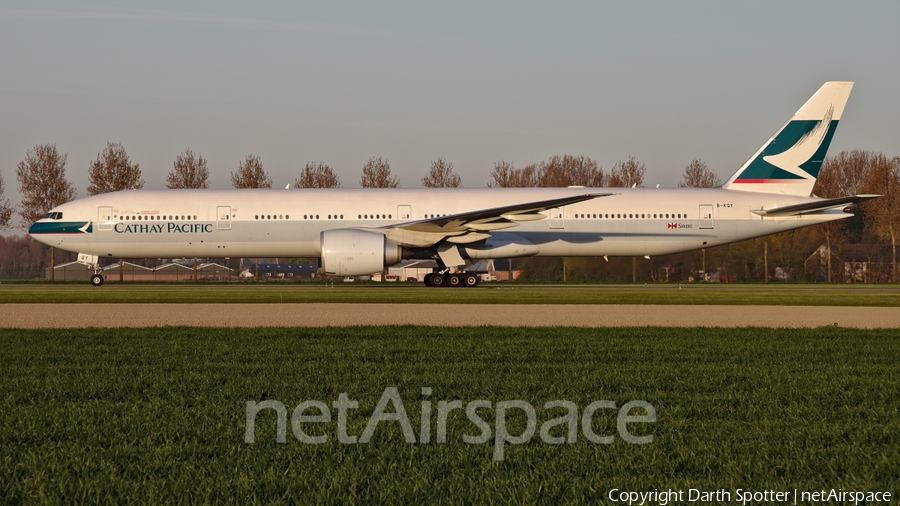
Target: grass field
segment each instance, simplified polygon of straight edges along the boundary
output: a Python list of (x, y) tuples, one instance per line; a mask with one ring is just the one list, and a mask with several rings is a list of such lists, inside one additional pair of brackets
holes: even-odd
[(121, 285), (110, 283), (98, 288), (83, 284), (0, 284), (0, 303), (282, 303), (424, 303), (529, 304), (683, 304), (847, 306), (873, 306), (900, 307), (900, 285), (766, 285), (677, 284), (635, 285), (539, 285), (495, 284), (472, 289), (430, 288), (417, 284), (353, 284), (335, 283), (333, 288), (320, 284), (167, 284), (129, 283)]
[[(814, 330), (634, 328), (627, 329), (382, 327), (313, 329), (216, 329), (194, 328), (50, 330), (0, 330), (0, 503), (156, 503), (213, 502), (254, 503), (367, 502), (468, 503), (597, 503), (605, 500), (609, 489), (646, 490), (673, 488), (890, 490), (897, 494), (900, 481), (900, 339), (895, 331), (867, 331), (828, 327)], [(333, 422), (308, 431), (330, 436), (324, 445), (303, 444), (292, 436), (289, 421), (286, 444), (277, 444), (274, 410), (258, 414), (255, 444), (245, 444), (245, 401), (279, 400), (291, 410), (304, 400), (320, 400), (330, 405), (345, 391), (360, 407), (349, 412), (348, 433), (360, 436), (385, 387), (397, 386), (417, 435), (424, 387), (432, 388), (431, 400), (524, 400), (536, 406), (539, 424), (561, 412), (542, 409), (546, 401), (566, 398), (582, 409), (595, 400), (644, 400), (656, 407), (657, 421), (634, 430), (654, 436), (650, 444), (593, 444), (580, 436), (575, 444), (548, 445), (536, 436), (526, 444), (505, 446), (505, 461), (493, 461), (493, 444), (463, 444), (460, 435), (478, 432), (459, 410), (449, 418), (447, 443), (408, 444), (395, 422), (384, 422), (368, 444), (338, 444)], [(616, 434), (614, 410), (595, 414), (593, 427), (597, 433)], [(524, 417), (510, 417), (509, 432), (517, 435), (524, 427)]]

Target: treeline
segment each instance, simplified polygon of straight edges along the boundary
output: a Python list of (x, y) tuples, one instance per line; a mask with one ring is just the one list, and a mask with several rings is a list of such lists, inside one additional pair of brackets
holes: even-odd
[[(711, 272), (737, 282), (776, 279), (815, 281), (858, 281), (860, 268), (866, 281), (897, 281), (896, 247), (900, 228), (900, 157), (891, 158), (881, 153), (853, 150), (825, 158), (813, 194), (820, 197), (836, 197), (859, 194), (878, 194), (884, 197), (863, 203), (856, 217), (698, 252), (648, 259), (524, 259), (519, 262), (527, 279), (535, 281), (635, 281), (640, 282), (703, 279)], [(646, 167), (633, 157), (617, 162), (607, 174), (597, 161), (585, 156), (560, 155), (521, 167), (505, 161), (497, 162), (490, 174), (489, 187), (642, 187)], [(37, 220), (52, 208), (76, 198), (77, 191), (65, 175), (67, 155), (59, 153), (55, 144), (42, 144), (30, 149), (15, 170), (22, 202), (18, 211), (25, 225)], [(121, 143), (109, 143), (88, 166), (88, 195), (141, 188), (144, 184), (139, 164), (131, 160)], [(51, 250), (27, 238), (8, 238), (3, 241), (1, 268), (3, 278), (45, 267), (55, 259)], [(209, 170), (206, 158), (188, 149), (177, 155), (166, 179), (167, 188), (209, 188)], [(259, 156), (250, 153), (230, 175), (233, 188), (271, 188), (272, 182)], [(359, 184), (364, 188), (397, 188), (401, 183), (386, 158), (372, 157), (362, 167)], [(341, 177), (325, 162), (307, 162), (294, 182), (296, 188), (341, 188)], [(439, 157), (418, 183), (424, 187), (459, 187), (462, 183), (451, 162)], [(716, 187), (723, 181), (700, 159), (694, 159), (685, 167), (679, 187)], [(15, 211), (4, 197), (5, 183), (0, 174), (0, 229), (9, 227)]]
[[(26, 235), (0, 236), (0, 279), (35, 279), (44, 277), (44, 271), (50, 264), (50, 248)], [(57, 263), (66, 263), (74, 260), (75, 255), (71, 253), (57, 250), (55, 254)]]

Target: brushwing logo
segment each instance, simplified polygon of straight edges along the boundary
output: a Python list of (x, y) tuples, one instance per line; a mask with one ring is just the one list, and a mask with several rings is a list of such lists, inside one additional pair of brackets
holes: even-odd
[(800, 167), (813, 157), (825, 140), (834, 114), (833, 104), (828, 110), (824, 118), (819, 121), (792, 146), (783, 152), (774, 155), (764, 156), (763, 160), (783, 170), (801, 178), (809, 180), (816, 178)]

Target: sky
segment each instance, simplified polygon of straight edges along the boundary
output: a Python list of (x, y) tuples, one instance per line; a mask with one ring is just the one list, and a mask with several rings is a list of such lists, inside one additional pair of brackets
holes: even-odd
[(230, 188), (230, 175), (247, 154), (259, 155), (276, 188), (293, 182), (306, 162), (322, 161), (332, 166), (348, 188), (358, 187), (362, 166), (370, 156), (387, 158), (402, 187), (418, 187), (432, 160), (442, 157), (453, 164), (465, 187), (485, 187), (494, 164), (502, 159), (523, 167), (561, 153), (593, 157), (607, 172), (630, 155), (646, 165), (645, 186), (675, 186), (692, 158), (702, 158), (724, 181), (828, 79), (857, 82), (829, 152), (860, 148), (900, 156), (900, 2), (763, 1), (759, 2), (231, 2), (215, 2), (0, 1), (0, 172), (6, 183), (5, 198), (19, 204), (15, 167), (36, 144), (53, 143), (68, 156), (67, 175), (85, 197), (88, 167), (109, 142), (119, 142), (140, 166), (148, 189), (163, 188), (175, 157), (188, 147), (208, 159), (212, 188)]

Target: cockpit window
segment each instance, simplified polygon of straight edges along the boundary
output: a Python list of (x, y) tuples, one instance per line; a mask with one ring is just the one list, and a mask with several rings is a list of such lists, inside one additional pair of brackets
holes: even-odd
[(49, 219), (60, 220), (64, 217), (62, 212), (51, 212), (46, 214), (43, 218), (45, 219)]

